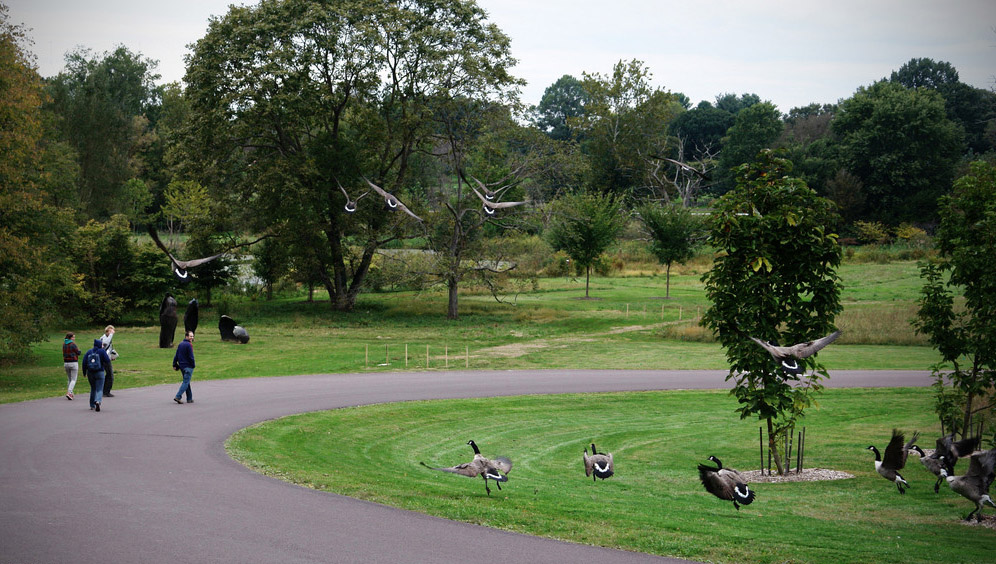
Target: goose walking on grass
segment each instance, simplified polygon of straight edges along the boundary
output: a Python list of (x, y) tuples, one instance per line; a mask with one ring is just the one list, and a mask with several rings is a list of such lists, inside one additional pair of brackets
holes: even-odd
[(699, 477), (706, 490), (721, 499), (733, 502), (735, 508), (739, 511), (740, 505), (748, 505), (755, 500), (755, 492), (749, 488), (744, 477), (737, 470), (724, 468), (722, 462), (713, 455), (707, 459), (715, 463), (718, 467), (714, 468), (703, 464), (698, 464)]
[(883, 457), (874, 445), (867, 446), (867, 450), (872, 450), (875, 455), (875, 470), (884, 478), (895, 483), (900, 494), (905, 494), (905, 489), (910, 487), (908, 483), (899, 472), (905, 465), (909, 453), (918, 437), (918, 433), (914, 432), (910, 440), (904, 444), (904, 434), (894, 428), (892, 435)]
[(593, 442), (591, 446), (592, 453), (589, 457), (586, 447), (584, 451), (583, 458), (586, 476), (591, 476), (594, 482), (598, 478), (603, 480), (614, 475), (614, 467), (613, 456), (611, 453), (605, 454), (596, 452), (596, 448)]
[(939, 492), (940, 483), (945, 479), (941, 476), (941, 469), (946, 470), (948, 476), (954, 475), (954, 468), (959, 458), (971, 455), (979, 444), (979, 438), (975, 437), (954, 442), (954, 432), (936, 440), (935, 451), (928, 457), (921, 448), (915, 445), (910, 448), (918, 452), (922, 465), (938, 477), (934, 487), (935, 494)]
[(996, 504), (989, 495), (989, 488), (994, 479), (994, 467), (996, 467), (996, 448), (984, 452), (972, 455), (968, 471), (963, 476), (953, 476), (948, 474), (946, 469), (941, 468), (941, 476), (945, 478), (951, 489), (975, 503), (976, 508), (965, 517), (966, 521), (970, 520), (973, 514), (976, 515), (976, 520), (982, 522), (982, 507), (986, 503), (996, 508)]
[(469, 440), (467, 444), (473, 448), (475, 454), (473, 459), (469, 462), (450, 467), (431, 467), (423, 462), (419, 463), (429, 469), (458, 474), (472, 478), (480, 476), (484, 479), (486, 491), (489, 496), (491, 491), (488, 485), (488, 479), (495, 481), (497, 487), (501, 491), (501, 483), (508, 481), (507, 475), (512, 467), (512, 461), (506, 457), (497, 457), (493, 459), (489, 459), (482, 456), (478, 447), (473, 440)]
[(749, 337), (755, 342), (766, 350), (779, 364), (784, 371), (790, 374), (800, 374), (805, 370), (797, 362), (814, 354), (837, 339), (842, 334), (839, 330), (822, 338), (789, 346), (778, 346), (754, 337)]
[(373, 183), (368, 179), (364, 178), (374, 191), (384, 198), (385, 202), (387, 208), (392, 211), (400, 209), (418, 221), (422, 221), (424, 220), (412, 212), (401, 202), (393, 195), (385, 191), (381, 188)]

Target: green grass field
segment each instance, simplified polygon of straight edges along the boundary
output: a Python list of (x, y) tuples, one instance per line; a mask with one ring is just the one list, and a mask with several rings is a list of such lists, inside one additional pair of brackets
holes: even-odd
[[(806, 466), (851, 472), (855, 478), (835, 481), (754, 485), (758, 499), (739, 510), (703, 491), (695, 466), (713, 454), (730, 467), (751, 471), (759, 466), (758, 421), (736, 419), (734, 398), (722, 391), (687, 391), (515, 397), (387, 404), (292, 416), (245, 429), (229, 439), (229, 453), (253, 469), (298, 484), (461, 521), (588, 544), (715, 562), (991, 562), (996, 531), (961, 523), (974, 505), (944, 486), (938, 495), (933, 492), (934, 477), (912, 455), (905, 474), (912, 487), (905, 496), (874, 472), (869, 443), (883, 448), (894, 427), (923, 433), (925, 447), (939, 434), (929, 389), (832, 389), (823, 394), (819, 407), (806, 416)], [(486, 496), (481, 480), (429, 470), (419, 465), (448, 466), (471, 460), (467, 439), (475, 439), (486, 456), (508, 455), (515, 464), (503, 489)], [(615, 456), (616, 476), (596, 484), (584, 476), (580, 453), (591, 441)]]
[[(217, 330), (218, 308), (202, 308), (196, 350), (199, 380), (299, 374), (410, 370), (568, 368), (663, 369), (726, 369), (724, 351), (695, 319), (709, 306), (700, 280), (701, 266), (672, 277), (671, 299), (664, 301), (664, 277), (656, 276), (594, 278), (591, 300), (583, 300), (583, 279), (541, 279), (535, 290), (507, 298), (515, 304), (499, 303), (481, 290), (469, 287), (461, 295), (459, 321), (446, 320), (446, 295), (441, 292), (364, 293), (352, 313), (333, 312), (320, 293), (311, 304), (301, 295), (279, 297), (272, 302), (225, 299), (225, 311), (249, 330), (251, 341), (245, 346), (221, 342)], [(842, 267), (844, 311), (837, 321), (846, 334), (836, 343), (819, 354), (828, 369), (929, 369), (939, 357), (910, 326), (920, 281), (914, 263), (902, 263), (846, 265)], [(65, 330), (75, 330), (79, 346), (86, 351), (103, 327), (62, 327), (51, 331), (48, 341), (32, 345), (33, 358), (29, 362), (0, 369), (0, 403), (62, 394), (65, 379), (60, 352)], [(133, 316), (140, 321), (118, 326), (114, 344), (122, 357), (115, 363), (115, 388), (146, 386), (176, 381), (171, 365), (173, 349), (158, 349), (158, 310)], [(175, 340), (182, 338), (182, 321)]]

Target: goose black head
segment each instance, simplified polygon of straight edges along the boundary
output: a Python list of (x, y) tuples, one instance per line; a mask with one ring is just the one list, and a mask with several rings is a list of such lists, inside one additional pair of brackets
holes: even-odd
[(879, 450), (873, 445), (866, 447), (867, 450), (871, 450), (875, 455), (875, 459), (880, 461), (881, 460), (881, 456)]
[(926, 455), (922, 449), (917, 445), (912, 445), (910, 449), (918, 453), (921, 458), (925, 457)]
[(709, 460), (717, 464), (718, 469), (722, 469), (723, 467), (722, 462), (717, 457), (713, 456), (709, 456), (708, 459)]
[(480, 454), (479, 448), (473, 440), (468, 440), (467, 444), (472, 447), (475, 453), (476, 454)]

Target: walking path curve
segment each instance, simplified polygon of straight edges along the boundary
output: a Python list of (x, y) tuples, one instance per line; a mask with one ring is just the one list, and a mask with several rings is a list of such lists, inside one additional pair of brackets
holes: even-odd
[[(533, 371), (342, 374), (208, 381), (194, 381), (195, 404), (178, 406), (172, 400), (176, 385), (123, 389), (105, 402), (102, 413), (89, 412), (83, 390), (76, 401), (53, 398), (0, 406), (0, 563), (276, 563), (354, 562), (373, 563), (450, 563), (478, 556), (510, 562), (679, 562), (647, 555), (542, 539), (437, 518), (296, 486), (254, 473), (227, 457), (223, 442), (235, 431), (257, 422), (296, 413), (394, 401), (528, 394), (575, 393), (638, 390), (728, 388), (723, 371), (642, 371), (545, 370)], [(842, 371), (831, 373), (830, 387), (928, 386), (933, 382), (928, 371)]]

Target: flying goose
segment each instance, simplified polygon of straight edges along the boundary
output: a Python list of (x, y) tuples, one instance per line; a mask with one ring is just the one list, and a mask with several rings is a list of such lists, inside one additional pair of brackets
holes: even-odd
[(583, 458), (586, 476), (591, 476), (594, 482), (596, 478), (605, 479), (612, 476), (614, 473), (613, 455), (611, 453), (605, 454), (596, 452), (596, 448), (593, 442), (591, 446), (592, 453), (589, 457), (586, 447), (584, 451)]
[(984, 452), (972, 455), (968, 471), (962, 476), (949, 475), (946, 469), (941, 468), (941, 475), (947, 482), (950, 488), (976, 504), (976, 508), (965, 517), (966, 522), (975, 514), (977, 522), (982, 520), (982, 508), (985, 503), (996, 507), (988, 492), (994, 478), (994, 466), (996, 466), (996, 448)]
[(749, 505), (755, 498), (755, 492), (750, 490), (743, 476), (737, 470), (724, 468), (722, 462), (714, 456), (709, 456), (708, 460), (716, 463), (717, 467), (713, 468), (703, 464), (698, 465), (700, 479), (706, 490), (721, 499), (733, 502), (735, 508), (739, 511), (740, 505)]
[(351, 199), (349, 195), (336, 178), (337, 185), (344, 195), (346, 199), (346, 203), (344, 207), (344, 211), (348, 213), (352, 213), (356, 212), (358, 200), (367, 195), (370, 192), (365, 192), (354, 200), (355, 199)]
[(472, 439), (466, 443), (473, 448), (475, 455), (471, 462), (465, 463), (450, 467), (431, 467), (422, 462), (420, 464), (430, 469), (453, 473), (473, 478), (479, 476), (483, 477), (487, 494), (490, 495), (490, 489), (488, 485), (488, 480), (494, 480), (501, 491), (500, 483), (508, 480), (507, 475), (512, 467), (512, 461), (506, 457), (498, 457), (494, 459), (489, 459), (482, 456), (478, 447)]
[(472, 186), (470, 187), (483, 203), (483, 208), (486, 214), (490, 216), (494, 215), (497, 209), (502, 209), (522, 205), (528, 203), (527, 201), (509, 202), (494, 202), (489, 200), (479, 192)]
[(253, 241), (232, 246), (222, 252), (212, 256), (208, 257), (184, 261), (178, 260), (161, 241), (153, 225), (148, 224), (147, 229), (154, 242), (171, 260), (173, 271), (180, 281), (187, 281), (189, 274), (189, 269), (216, 259), (228, 253), (237, 248), (252, 245), (268, 237), (272, 236), (272, 234), (266, 234)]
[(765, 349), (780, 365), (783, 370), (790, 374), (801, 374), (804, 370), (797, 362), (814, 354), (838, 338), (842, 332), (838, 330), (831, 334), (819, 339), (789, 346), (778, 346), (754, 337), (749, 337), (755, 342)]
[(938, 478), (934, 487), (935, 493), (939, 492), (940, 485), (943, 480), (940, 470), (945, 469), (948, 475), (954, 475), (954, 468), (958, 459), (972, 454), (979, 444), (979, 437), (954, 441), (954, 432), (937, 439), (935, 451), (927, 457), (920, 447), (913, 445), (911, 449), (917, 451), (920, 456), (921, 463)]
[(686, 172), (690, 172), (698, 176), (704, 180), (710, 180), (709, 176), (703, 172), (696, 169), (687, 164), (684, 163), (677, 160), (666, 157), (658, 157), (671, 163), (675, 165)]
[(884, 457), (880, 455), (879, 450), (873, 445), (866, 447), (875, 453), (875, 469), (882, 477), (896, 484), (900, 494), (905, 494), (905, 488), (911, 487), (898, 471), (904, 468), (909, 452), (918, 437), (918, 433), (914, 432), (912, 438), (904, 444), (904, 434), (894, 428), (892, 437), (885, 451)]
[(412, 212), (401, 202), (394, 196), (373, 183), (364, 177), (364, 180), (370, 185), (372, 189), (385, 199), (385, 202), (388, 209), (392, 211), (398, 209), (403, 211), (420, 222), (424, 220)]

